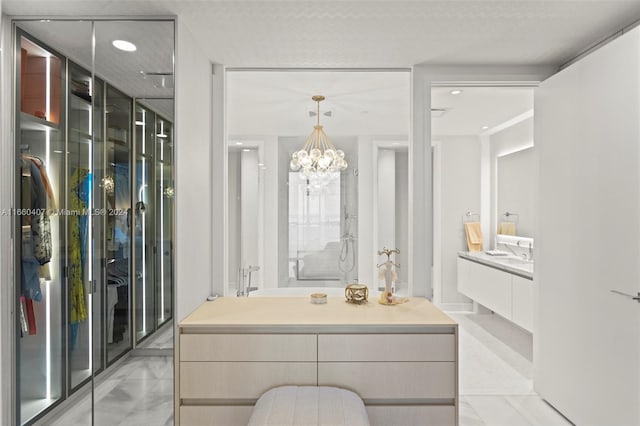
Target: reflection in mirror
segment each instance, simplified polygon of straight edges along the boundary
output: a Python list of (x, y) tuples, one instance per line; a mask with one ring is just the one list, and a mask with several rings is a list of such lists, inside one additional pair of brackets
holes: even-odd
[[(229, 71), (227, 75), (228, 159), (228, 222), (226, 290), (227, 295), (281, 294), (291, 287), (317, 288), (342, 287), (355, 280), (368, 285), (372, 291), (378, 289), (377, 252), (384, 245), (401, 244), (395, 235), (406, 235), (407, 209), (400, 190), (379, 190), (378, 141), (404, 141), (405, 147), (408, 139), (410, 80), (408, 72)], [(345, 170), (326, 171), (318, 156), (319, 173), (306, 171), (304, 161), (292, 161), (292, 154), (301, 150), (319, 122), (336, 151), (342, 150), (348, 165)], [(396, 167), (396, 162), (387, 172), (402, 175), (395, 182), (406, 190), (409, 184), (406, 166)], [(381, 231), (379, 215), (396, 211), (394, 221)], [(311, 98), (316, 95), (325, 96), (320, 106)], [(309, 149), (309, 157), (318, 155)]]
[[(16, 282), (16, 310), (24, 320), (16, 326), (16, 359), (18, 407), (17, 424), (31, 423), (46, 414), (51, 408), (85, 386), (90, 380), (145, 339), (148, 343), (163, 324), (171, 323), (173, 312), (173, 69), (174, 21), (97, 21), (39, 20), (16, 22), (16, 150), (20, 166), (14, 197), (26, 209), (47, 212), (41, 216), (24, 216), (24, 223), (17, 224), (16, 269), (22, 271)], [(114, 37), (131, 41), (138, 48), (134, 52), (118, 50), (113, 44)], [(162, 327), (168, 336), (161, 339), (165, 347), (172, 347), (172, 328)], [(112, 413), (106, 418), (96, 424), (113, 424)], [(88, 424), (93, 422), (89, 412), (90, 417), (80, 422)], [(74, 423), (82, 416), (70, 414)], [(95, 36), (95, 52), (91, 42)]]
[(497, 162), (497, 202), (498, 220), (497, 233), (504, 235), (517, 235), (527, 237), (533, 237), (533, 222), (534, 200), (533, 196), (535, 169), (534, 147), (499, 156)]

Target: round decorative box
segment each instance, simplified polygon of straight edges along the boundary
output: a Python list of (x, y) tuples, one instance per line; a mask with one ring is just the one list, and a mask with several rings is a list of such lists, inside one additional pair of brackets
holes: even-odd
[(327, 294), (323, 293), (314, 293), (310, 295), (310, 302), (313, 304), (326, 304), (327, 302)]
[(345, 291), (345, 297), (347, 302), (357, 304), (366, 303), (368, 299), (368, 286), (361, 284), (351, 284), (346, 286)]

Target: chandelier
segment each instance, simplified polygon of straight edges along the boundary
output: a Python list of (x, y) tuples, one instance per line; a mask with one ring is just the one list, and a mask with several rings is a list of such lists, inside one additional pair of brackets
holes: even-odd
[(312, 96), (312, 100), (317, 103), (317, 121), (313, 131), (306, 140), (302, 149), (293, 153), (290, 162), (290, 169), (293, 171), (301, 170), (307, 177), (340, 171), (347, 168), (347, 164), (342, 150), (337, 150), (323, 130), (323, 126), (320, 125), (320, 102), (326, 98), (320, 95)]

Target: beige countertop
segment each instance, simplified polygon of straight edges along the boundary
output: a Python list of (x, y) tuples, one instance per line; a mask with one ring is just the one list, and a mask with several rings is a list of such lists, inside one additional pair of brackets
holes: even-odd
[(339, 331), (346, 332), (363, 331), (367, 328), (377, 332), (388, 331), (406, 332), (418, 328), (432, 327), (450, 330), (458, 324), (425, 298), (410, 298), (406, 303), (390, 306), (381, 305), (375, 299), (361, 305), (348, 304), (342, 297), (329, 297), (326, 304), (317, 305), (311, 304), (308, 297), (275, 297), (245, 298), (225, 297), (210, 302), (206, 302), (179, 323), (181, 329), (218, 328), (239, 329), (261, 331), (266, 328), (276, 332), (281, 328), (298, 329), (302, 331)]

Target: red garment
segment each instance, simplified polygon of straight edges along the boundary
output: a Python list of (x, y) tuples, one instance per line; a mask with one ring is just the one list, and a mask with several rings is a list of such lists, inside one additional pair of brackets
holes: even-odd
[(29, 335), (35, 335), (36, 333), (36, 322), (34, 309), (33, 304), (33, 300), (29, 298), (25, 298), (26, 306), (26, 310), (28, 326), (29, 331), (28, 332)]
[(27, 158), (37, 167), (40, 172), (42, 181), (46, 191), (51, 203), (51, 207), (55, 209), (56, 207), (55, 198), (52, 186), (48, 177), (45, 166), (39, 158), (28, 155), (23, 155)]

